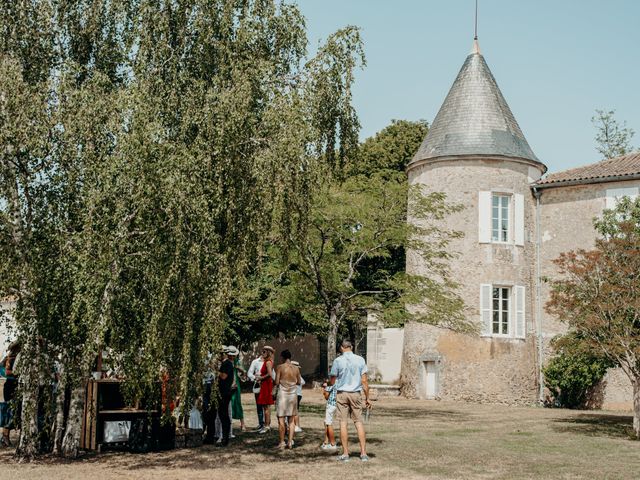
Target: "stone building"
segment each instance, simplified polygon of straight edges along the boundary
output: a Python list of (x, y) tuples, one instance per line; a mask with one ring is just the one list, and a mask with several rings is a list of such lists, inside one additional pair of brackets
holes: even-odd
[[(640, 182), (640, 155), (633, 155), (545, 176), (547, 168), (534, 154), (520, 129), (475, 41), (473, 46), (422, 144), (407, 168), (409, 184), (422, 184), (428, 191), (444, 191), (450, 201), (465, 206), (463, 210), (446, 218), (447, 226), (463, 232), (465, 237), (453, 241), (450, 248), (459, 254), (451, 263), (451, 275), (461, 286), (460, 292), (468, 308), (467, 316), (481, 326), (481, 336), (458, 334), (446, 329), (415, 323), (405, 325), (400, 380), (404, 394), (419, 397), (509, 403), (532, 404), (541, 398), (541, 366), (548, 354), (549, 341), (567, 328), (545, 313), (543, 307), (549, 295), (548, 286), (541, 279), (556, 275), (552, 261), (562, 252), (577, 248), (593, 246), (595, 237), (591, 220), (622, 195), (637, 195)], [(604, 406), (624, 406), (631, 399), (630, 388), (615, 370), (608, 374), (609, 388), (605, 389)], [(408, 251), (407, 272), (420, 274), (424, 270), (419, 256)]]

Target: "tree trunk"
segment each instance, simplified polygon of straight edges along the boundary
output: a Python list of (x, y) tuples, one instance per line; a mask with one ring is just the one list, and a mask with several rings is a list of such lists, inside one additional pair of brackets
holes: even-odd
[(84, 384), (81, 380), (80, 385), (71, 391), (70, 405), (65, 434), (62, 443), (62, 454), (66, 457), (75, 458), (79, 455), (80, 441), (80, 436), (82, 425), (82, 418), (84, 407), (85, 393)]
[(640, 440), (640, 378), (636, 377), (634, 381), (632, 382), (633, 386), (633, 398), (634, 410), (633, 427), (636, 438)]
[(338, 326), (338, 322), (337, 315), (335, 310), (331, 310), (329, 316), (329, 329), (327, 337), (327, 367), (329, 371), (336, 357), (337, 337)]
[(22, 396), (22, 405), (20, 434), (17, 453), (21, 460), (30, 460), (39, 453), (38, 409), (39, 381), (39, 362), (40, 358), (37, 337), (32, 333), (25, 336), (20, 355), (20, 361), (18, 367), (19, 378)]
[(56, 399), (56, 415), (52, 433), (53, 441), (53, 453), (56, 455), (62, 455), (62, 446), (65, 429), (65, 411), (66, 383), (64, 379), (64, 373), (61, 369), (57, 390)]

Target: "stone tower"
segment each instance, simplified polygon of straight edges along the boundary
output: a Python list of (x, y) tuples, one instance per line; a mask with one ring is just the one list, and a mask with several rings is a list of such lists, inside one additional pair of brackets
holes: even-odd
[[(529, 186), (547, 170), (530, 148), (475, 41), (473, 46), (422, 144), (407, 168), (409, 184), (424, 184), (428, 191), (445, 191), (449, 201), (464, 205), (464, 210), (445, 219), (446, 225), (464, 233), (464, 237), (451, 243), (451, 249), (460, 254), (451, 263), (452, 276), (461, 286), (460, 293), (468, 308), (467, 316), (482, 328), (480, 337), (453, 333), (449, 330), (410, 322), (405, 328), (401, 380), (405, 394), (419, 397), (514, 403), (531, 403), (537, 399), (537, 356), (534, 318), (535, 202)], [(415, 275), (424, 271), (418, 256), (408, 251), (407, 271)]]

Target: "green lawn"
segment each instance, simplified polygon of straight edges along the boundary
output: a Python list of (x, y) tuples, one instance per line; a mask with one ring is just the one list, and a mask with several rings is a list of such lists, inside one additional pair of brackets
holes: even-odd
[[(394, 399), (381, 399), (375, 403), (367, 428), (371, 463), (363, 464), (356, 457), (347, 464), (338, 464), (333, 456), (320, 451), (323, 406), (319, 392), (305, 391), (302, 412), (302, 422), (305, 432), (297, 438), (295, 450), (280, 452), (273, 448), (277, 444), (276, 433), (262, 437), (252, 433), (239, 434), (226, 451), (208, 445), (202, 448), (138, 455), (116, 452), (91, 455), (81, 461), (69, 462), (47, 459), (28, 465), (15, 464), (6, 450), (0, 453), (0, 479), (84, 479), (97, 480), (105, 478), (180, 479), (251, 478), (255, 479), (372, 478), (384, 480), (414, 478), (453, 479), (640, 479), (640, 443), (630, 439), (632, 416), (608, 412), (578, 411)], [(256, 423), (255, 410), (251, 404), (252, 396), (246, 396), (244, 400), (249, 427)]]

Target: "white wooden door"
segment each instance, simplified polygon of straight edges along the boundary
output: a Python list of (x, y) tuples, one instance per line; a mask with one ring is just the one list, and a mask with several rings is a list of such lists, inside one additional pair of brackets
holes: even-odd
[(424, 361), (425, 387), (425, 399), (436, 399), (436, 367), (434, 361)]

